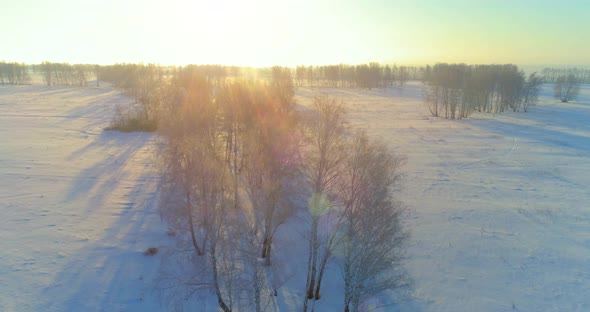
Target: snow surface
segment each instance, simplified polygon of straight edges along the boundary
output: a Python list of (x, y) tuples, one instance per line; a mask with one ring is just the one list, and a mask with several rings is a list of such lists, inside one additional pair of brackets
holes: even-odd
[(0, 311), (138, 311), (151, 307), (158, 311), (157, 297), (152, 295), (153, 281), (159, 269), (159, 258), (143, 256), (143, 250), (169, 243), (154, 202), (157, 179), (153, 172), (150, 149), (153, 145), (153, 135), (142, 133), (125, 134), (101, 130), (109, 123), (116, 104), (130, 101), (111, 88), (66, 88), (31, 86), (2, 86), (0, 93)]
[[(353, 126), (365, 128), (370, 135), (378, 136), (406, 158), (404, 188), (399, 195), (411, 211), (407, 223), (411, 231), (406, 267), (414, 281), (412, 289), (399, 291), (390, 298), (377, 298), (369, 305), (380, 311), (590, 311), (590, 303), (590, 128), (590, 86), (583, 86), (579, 100), (564, 105), (551, 97), (551, 86), (546, 84), (539, 104), (528, 113), (475, 114), (464, 120), (454, 121), (431, 117), (422, 101), (422, 86), (416, 82), (406, 86), (376, 89), (299, 88), (296, 101), (306, 106), (316, 94), (330, 94), (346, 100)], [(166, 311), (174, 309), (162, 303), (157, 289), (162, 253), (151, 257), (142, 255), (147, 247), (157, 247), (163, 250), (174, 245), (157, 211), (157, 175), (153, 157), (157, 140), (154, 134), (105, 132), (116, 104), (128, 104), (132, 101), (110, 87), (66, 88), (35, 86), (0, 86), (0, 311)], [(279, 295), (279, 306), (285, 311), (300, 310), (298, 282), (289, 281)], [(341, 306), (338, 283), (327, 282), (316, 310), (327, 311)], [(201, 297), (196, 296), (184, 306), (197, 310), (215, 311), (215, 305), (204, 305)], [(285, 234), (274, 250), (295, 244), (299, 241)], [(301, 267), (281, 269), (305, 276)], [(284, 233), (292, 231), (286, 223)]]

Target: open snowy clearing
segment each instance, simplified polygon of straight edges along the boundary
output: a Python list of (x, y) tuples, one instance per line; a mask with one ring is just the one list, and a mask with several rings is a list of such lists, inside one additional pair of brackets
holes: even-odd
[(158, 307), (151, 282), (159, 269), (159, 258), (146, 258), (142, 253), (147, 247), (162, 245), (167, 238), (154, 202), (157, 180), (153, 172), (151, 159), (152, 135), (141, 133), (125, 134), (101, 131), (109, 123), (115, 104), (130, 101), (110, 88), (51, 88), (36, 86), (0, 87), (0, 221), (0, 311), (108, 311), (141, 310), (147, 307)]
[[(431, 117), (422, 101), (422, 86), (417, 84), (383, 90), (302, 88), (297, 91), (297, 101), (305, 105), (316, 95), (328, 94), (343, 98), (350, 110), (351, 123), (388, 142), (393, 150), (406, 156), (404, 189), (400, 195), (411, 212), (407, 223), (412, 233), (406, 266), (415, 283), (410, 295), (400, 295), (394, 304), (385, 300), (375, 303), (384, 311), (590, 311), (590, 232), (590, 122), (590, 86), (583, 86), (578, 100), (566, 105), (551, 98), (551, 86), (545, 86), (539, 104), (528, 113), (474, 114), (465, 120), (453, 121)], [(149, 311), (172, 310), (161, 304), (156, 286), (161, 256), (147, 257), (142, 252), (149, 247), (173, 246), (173, 240), (166, 236), (166, 225), (160, 221), (157, 206), (157, 172), (154, 159), (156, 136), (152, 134), (104, 132), (117, 105), (132, 101), (110, 88), (51, 88), (40, 86), (0, 86), (0, 262), (0, 311)], [(294, 305), (281, 305), (291, 310), (300, 300), (296, 297)], [(330, 293), (338, 293), (339, 289), (326, 289)]]
[[(407, 267), (415, 280), (414, 299), (410, 306), (400, 303), (399, 310), (460, 311), (586, 311), (590, 309), (590, 254), (590, 186), (590, 88), (583, 87), (577, 103), (563, 104), (551, 97), (551, 86), (545, 86), (538, 106), (528, 113), (474, 114), (465, 120), (455, 121), (429, 117), (427, 108), (421, 102), (422, 89), (418, 84), (401, 88), (367, 91), (326, 89), (321, 92), (341, 97), (348, 103), (354, 124), (367, 129), (369, 133), (389, 142), (392, 148), (407, 157), (405, 187), (402, 198), (414, 214), (409, 224), (413, 234)], [(300, 95), (311, 97), (318, 90), (301, 90)]]

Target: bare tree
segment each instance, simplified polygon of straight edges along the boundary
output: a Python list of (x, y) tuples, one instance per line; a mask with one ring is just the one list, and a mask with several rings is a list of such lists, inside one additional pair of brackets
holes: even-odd
[(346, 125), (346, 114), (343, 104), (330, 97), (315, 97), (314, 102), (314, 111), (303, 128), (306, 145), (303, 152), (305, 161), (304, 173), (310, 185), (312, 196), (309, 205), (311, 221), (309, 233), (309, 250), (306, 283), (306, 296), (304, 300), (304, 311), (307, 310), (308, 299), (319, 299), (321, 283), (325, 266), (331, 253), (330, 237), (322, 237), (319, 232), (320, 220), (326, 217), (326, 213), (329, 208), (329, 198), (336, 196), (338, 179), (341, 173), (344, 156)]
[(537, 101), (541, 86), (543, 83), (543, 78), (535, 73), (530, 74), (527, 80), (523, 89), (522, 100), (522, 108), (524, 112), (527, 112), (529, 108), (535, 105)]
[(297, 86), (301, 87), (305, 78), (306, 71), (306, 67), (302, 65), (298, 65), (296, 68), (296, 72)]
[(404, 86), (407, 82), (409, 78), (408, 68), (405, 66), (400, 66), (399, 68), (399, 72), (397, 76), (399, 83), (400, 86)]
[(166, 139), (163, 152), (164, 170), (169, 182), (167, 190), (170, 195), (180, 194), (183, 199), (179, 208), (176, 201), (163, 202), (161, 206), (162, 212), (167, 221), (188, 237), (196, 255), (200, 257), (206, 256), (211, 275), (209, 282), (216, 295), (220, 309), (226, 312), (231, 311), (230, 294), (224, 290), (224, 277), (228, 270), (222, 270), (228, 259), (227, 252), (232, 249), (228, 242), (232, 241), (231, 232), (232, 216), (228, 208), (231, 202), (227, 190), (229, 175), (217, 141), (219, 136), (217, 123), (219, 116), (218, 106), (211, 100), (211, 86), (199, 77), (193, 77), (189, 88), (185, 89), (181, 95), (170, 98), (180, 102), (169, 104), (167, 119), (163, 119), (163, 126), (161, 130)]
[(87, 86), (87, 82), (86, 65), (79, 64), (75, 64), (77, 65), (74, 65), (76, 72), (76, 74), (75, 75), (79, 84), (79, 86)]
[(364, 132), (358, 132), (350, 143), (348, 157), (346, 163), (346, 171), (341, 199), (343, 204), (343, 220), (340, 224), (342, 237), (338, 246), (343, 253), (342, 272), (344, 283), (344, 311), (358, 311), (359, 303), (383, 291), (393, 289), (402, 285), (405, 281), (405, 275), (401, 267), (405, 242), (408, 236), (402, 226), (402, 217), (403, 209), (400, 203), (396, 201), (394, 193), (398, 186), (402, 159), (391, 154), (382, 143), (370, 141)]
[(169, 79), (171, 85), (159, 88), (165, 102), (160, 111), (163, 115), (161, 131), (165, 139), (162, 159), (168, 180), (166, 201), (162, 203), (163, 215), (192, 249), (197, 258), (206, 258), (198, 263), (205, 263), (209, 277), (198, 276), (216, 294), (220, 310), (228, 311), (244, 305), (257, 311), (265, 311), (280, 280), (275, 280), (270, 270), (273, 238), (280, 227), (294, 212), (289, 193), (291, 177), (300, 166), (295, 115), (290, 106), (274, 93), (272, 88), (281, 86), (238, 82), (223, 83), (209, 80), (191, 68)]
[(575, 99), (579, 92), (579, 79), (575, 75), (570, 73), (571, 74), (559, 76), (556, 80), (554, 86), (554, 93), (555, 97), (560, 99), (561, 101), (565, 103)]
[(100, 77), (101, 71), (101, 66), (99, 65), (94, 65), (94, 69), (96, 81), (96, 87), (99, 87), (100, 85), (100, 79), (103, 77)]
[(43, 61), (40, 67), (42, 74), (44, 80), (48, 87), (49, 86), (52, 84), (53, 72), (53, 64), (49, 62), (45, 61)]
[(267, 265), (271, 265), (271, 254), (273, 237), (278, 229), (294, 212), (293, 207), (288, 199), (287, 182), (295, 173), (298, 165), (297, 154), (298, 156), (294, 127), (293, 114), (284, 107), (281, 102), (273, 101), (272, 97), (267, 96), (268, 92), (258, 88), (255, 92), (254, 107), (257, 118), (256, 123), (249, 129), (246, 148), (246, 155), (245, 187), (249, 195), (254, 211), (262, 225), (262, 250), (261, 257), (265, 259)]
[(291, 71), (288, 67), (272, 66), (271, 88), (270, 90), (275, 97), (279, 100), (280, 107), (283, 111), (288, 112), (292, 111), (294, 103), (293, 99), (294, 95), (294, 91), (293, 80), (291, 75)]

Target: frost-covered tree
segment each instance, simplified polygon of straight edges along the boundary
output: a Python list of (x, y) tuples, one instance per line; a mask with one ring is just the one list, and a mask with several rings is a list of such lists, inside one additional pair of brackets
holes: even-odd
[(263, 226), (261, 230), (262, 240), (262, 248), (261, 257), (265, 259), (267, 265), (271, 265), (271, 253), (274, 235), (278, 229), (294, 212), (288, 189), (288, 182), (295, 174), (299, 165), (295, 121), (292, 102), (292, 95), (288, 97), (288, 87), (284, 84), (270, 85), (271, 91), (263, 87), (254, 88), (252, 96), (251, 116), (255, 119), (246, 132), (247, 138), (246, 146), (244, 148), (246, 154), (244, 175), (245, 187), (247, 191), (257, 219)]
[(187, 286), (198, 285), (214, 292), (221, 310), (230, 311), (234, 309), (264, 311), (272, 295), (285, 278), (270, 269), (273, 239), (279, 228), (294, 212), (291, 200), (291, 183), (299, 165), (295, 114), (281, 92), (272, 92), (277, 85), (237, 81), (222, 83), (206, 78), (193, 68), (175, 71), (160, 90), (164, 104), (160, 110), (161, 131), (164, 141), (161, 157), (166, 181), (161, 209), (163, 215), (182, 241), (192, 250), (199, 274), (184, 282)]
[(575, 99), (579, 92), (579, 85), (580, 83), (578, 78), (573, 74), (569, 74), (567, 75), (563, 75), (558, 77), (555, 82), (554, 87), (554, 93), (555, 97), (560, 99), (561, 101), (565, 103)]
[(392, 155), (382, 143), (372, 141), (362, 132), (358, 132), (350, 142), (347, 157), (341, 195), (343, 217), (339, 227), (340, 238), (337, 247), (342, 254), (341, 267), (344, 284), (344, 311), (358, 311), (359, 306), (363, 301), (384, 291), (394, 289), (406, 283), (406, 277), (401, 265), (404, 253), (404, 244), (408, 236), (402, 224), (403, 207), (395, 198), (395, 192), (398, 187), (402, 158)]
[[(430, 70), (424, 72), (425, 82), (427, 86), (425, 94), (426, 103), (432, 115), (452, 119), (466, 118), (472, 111), (500, 113), (509, 108), (516, 112), (524, 108), (523, 97), (527, 86), (524, 73), (515, 66), (510, 64), (504, 65), (481, 65), (449, 64), (443, 63), (434, 65)], [(526, 103), (527, 108), (531, 102)], [(526, 99), (532, 100), (533, 96)], [(534, 91), (531, 85), (530, 91)]]
[(306, 311), (309, 299), (315, 300), (319, 299), (322, 279), (333, 245), (335, 232), (322, 232), (320, 226), (321, 219), (331, 218), (327, 213), (330, 207), (330, 198), (334, 199), (337, 194), (337, 187), (343, 170), (342, 166), (345, 159), (346, 127), (346, 114), (343, 104), (334, 98), (325, 96), (314, 98), (313, 109), (303, 128), (303, 136), (306, 144), (303, 149), (304, 161), (304, 174), (310, 186), (312, 196), (308, 204), (310, 215), (310, 226), (308, 234), (309, 249), (306, 282), (306, 296), (304, 300), (304, 309)]
[(292, 110), (294, 103), (293, 99), (294, 97), (294, 87), (290, 69), (286, 67), (275, 66), (271, 68), (272, 72), (271, 81), (271, 90), (272, 94), (279, 102), (281, 110), (287, 112)]
[(207, 266), (210, 277), (204, 279), (199, 282), (209, 285), (216, 295), (220, 309), (226, 312), (231, 311), (230, 297), (231, 293), (225, 289), (224, 277), (231, 272), (224, 268), (228, 262), (233, 240), (230, 209), (231, 199), (228, 193), (229, 174), (218, 145), (219, 129), (217, 122), (220, 110), (211, 97), (211, 87), (204, 78), (193, 77), (186, 89), (172, 90), (170, 95), (181, 92), (169, 98), (175, 102), (169, 104), (167, 115), (163, 116), (161, 131), (165, 138), (162, 158), (164, 171), (167, 183), (165, 187), (166, 194), (163, 198), (161, 207), (163, 216), (179, 234), (180, 238), (185, 237), (198, 258), (204, 257), (198, 262)]
[(541, 87), (543, 83), (543, 78), (535, 73), (530, 74), (526, 82), (522, 92), (522, 108), (524, 112), (528, 111), (530, 107), (534, 106), (536, 104)]

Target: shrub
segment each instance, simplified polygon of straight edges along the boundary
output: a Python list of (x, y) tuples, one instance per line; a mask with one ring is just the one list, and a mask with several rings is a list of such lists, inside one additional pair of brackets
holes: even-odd
[(157, 121), (153, 118), (149, 118), (147, 114), (140, 109), (136, 109), (128, 111), (124, 111), (121, 107), (118, 107), (111, 123), (105, 130), (114, 130), (124, 132), (133, 132), (138, 131), (149, 132), (153, 132), (157, 130)]

